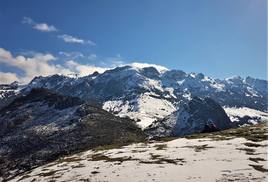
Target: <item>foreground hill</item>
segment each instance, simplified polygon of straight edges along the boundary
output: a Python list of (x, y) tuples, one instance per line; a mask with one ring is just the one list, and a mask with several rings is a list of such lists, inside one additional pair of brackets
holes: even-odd
[(59, 95), (44, 89), (33, 89), (25, 96), (15, 99), (12, 103), (0, 110), (0, 175), (5, 177), (12, 176), (36, 166), (58, 158), (60, 156), (68, 154), (76, 153), (83, 150), (93, 148), (101, 145), (116, 144), (120, 145), (131, 142), (135, 142), (143, 140), (145, 136), (132, 120), (119, 118), (104, 110), (99, 108), (92, 104), (83, 102), (81, 99), (73, 97)]
[(244, 127), (208, 134), (207, 133), (189, 136), (186, 138), (170, 138), (160, 141), (152, 141), (148, 143), (139, 143), (113, 149), (101, 148), (94, 150), (89, 150), (75, 155), (71, 155), (32, 170), (32, 171), (22, 174), (11, 180), (12, 181), (66, 181), (98, 181), (121, 182), (130, 181), (128, 182), (145, 181), (167, 181), (171, 182), (184, 181), (216, 182), (235, 181), (257, 181), (255, 182), (267, 181), (268, 168), (267, 163), (267, 152), (268, 138), (267, 134), (268, 130), (267, 123), (248, 127)]

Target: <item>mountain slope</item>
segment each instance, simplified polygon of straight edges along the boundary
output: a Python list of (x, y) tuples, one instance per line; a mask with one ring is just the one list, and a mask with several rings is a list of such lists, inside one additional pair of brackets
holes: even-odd
[(117, 115), (122, 116), (127, 116), (136, 120), (141, 127), (144, 128), (151, 124), (154, 120), (162, 119), (176, 110), (180, 101), (186, 101), (195, 96), (202, 98), (209, 97), (218, 102), (221, 106), (230, 107), (245, 107), (265, 112), (267, 112), (268, 88), (268, 81), (256, 79), (249, 77), (244, 79), (237, 76), (229, 78), (223, 80), (215, 79), (206, 76), (201, 73), (186, 73), (180, 70), (170, 70), (160, 69), (156, 67), (144, 66), (136, 66), (123, 66), (108, 70), (101, 74), (96, 73), (80, 78), (72, 78), (64, 76), (56, 75), (45, 77), (36, 77), (25, 88), (20, 91), (23, 93), (28, 92), (33, 88), (47, 88), (63, 95), (78, 97), (85, 100), (93, 100), (103, 105), (103, 109), (112, 112)]
[(30, 93), (25, 96), (17, 98), (9, 105), (0, 111), (0, 122), (1, 126), (0, 131), (0, 174), (6, 176), (13, 176), (23, 171), (28, 170), (33, 167), (55, 159), (63, 155), (69, 154), (102, 145), (115, 144), (121, 144), (143, 140), (145, 136), (141, 130), (136, 126), (134, 122), (128, 119), (123, 119), (115, 116), (89, 103), (84, 102), (78, 98), (59, 95), (47, 90), (41, 89), (33, 89)]
[(24, 87), (22, 84), (22, 86), (17, 83), (19, 82), (14, 82), (10, 84), (0, 84), (0, 109), (5, 106), (7, 105), (20, 94), (20, 90)]

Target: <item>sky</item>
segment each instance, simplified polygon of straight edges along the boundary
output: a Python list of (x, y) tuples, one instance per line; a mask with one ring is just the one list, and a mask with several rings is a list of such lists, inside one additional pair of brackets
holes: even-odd
[(0, 0), (0, 83), (9, 83), (16, 80), (25, 83), (29, 82), (33, 77), (41, 75), (45, 76), (57, 73), (67, 75), (78, 74), (82, 76), (92, 73), (96, 70), (102, 72), (109, 68), (129, 64), (135, 62), (161, 65), (170, 69), (174, 69), (205, 74), (212, 77), (221, 79), (235, 75), (239, 75), (243, 77), (250, 76), (267, 80), (267, 0), (223, 0), (219, 1), (211, 0), (146, 0), (142, 1), (132, 0), (92, 0), (88, 1), (80, 0), (23, 0)]

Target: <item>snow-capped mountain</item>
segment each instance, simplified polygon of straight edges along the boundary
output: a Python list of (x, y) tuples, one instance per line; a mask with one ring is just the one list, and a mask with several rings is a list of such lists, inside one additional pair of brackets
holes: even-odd
[(244, 79), (240, 77), (236, 76), (222, 80), (210, 78), (200, 73), (186, 73), (180, 70), (169, 70), (162, 67), (138, 64), (119, 67), (106, 71), (102, 74), (96, 73), (84, 77), (74, 78), (58, 75), (54, 75), (46, 77), (35, 77), (20, 93), (24, 93), (33, 88), (47, 88), (65, 95), (75, 96), (85, 100), (92, 100), (101, 104), (104, 109), (122, 117), (129, 117), (138, 121), (139, 125), (144, 128), (150, 125), (153, 121), (162, 119), (177, 110), (180, 101), (186, 101), (195, 96), (202, 98), (209, 97), (217, 102), (222, 106), (229, 107), (244, 107), (267, 112), (268, 86), (268, 81), (256, 79), (249, 77)]

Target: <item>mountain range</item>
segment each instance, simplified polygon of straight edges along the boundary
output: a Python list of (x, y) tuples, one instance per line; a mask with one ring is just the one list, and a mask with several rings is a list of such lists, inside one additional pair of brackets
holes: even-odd
[(147, 127), (155, 121), (163, 118), (178, 110), (180, 103), (189, 101), (193, 97), (198, 97), (203, 98), (207, 97), (213, 99), (228, 111), (232, 108), (241, 108), (257, 110), (262, 112), (267, 113), (268, 109), (267, 105), (268, 95), (268, 81), (248, 77), (244, 79), (238, 76), (236, 76), (222, 80), (209, 77), (201, 73), (186, 73), (180, 70), (169, 70), (162, 67), (152, 66), (133, 65), (131, 66), (123, 66), (108, 70), (101, 74), (97, 72), (84, 77), (73, 78), (61, 75), (54, 75), (46, 77), (35, 77), (29, 84), (22, 86), (16, 86), (16, 84), (7, 85), (0, 87), (0, 107), (6, 105), (13, 99), (18, 96), (28, 93), (33, 88), (43, 88), (48, 89), (60, 94), (68, 96), (77, 97), (83, 100), (90, 100), (100, 105), (104, 109), (112, 113), (121, 117), (128, 117), (137, 121), (138, 125), (143, 128)]

